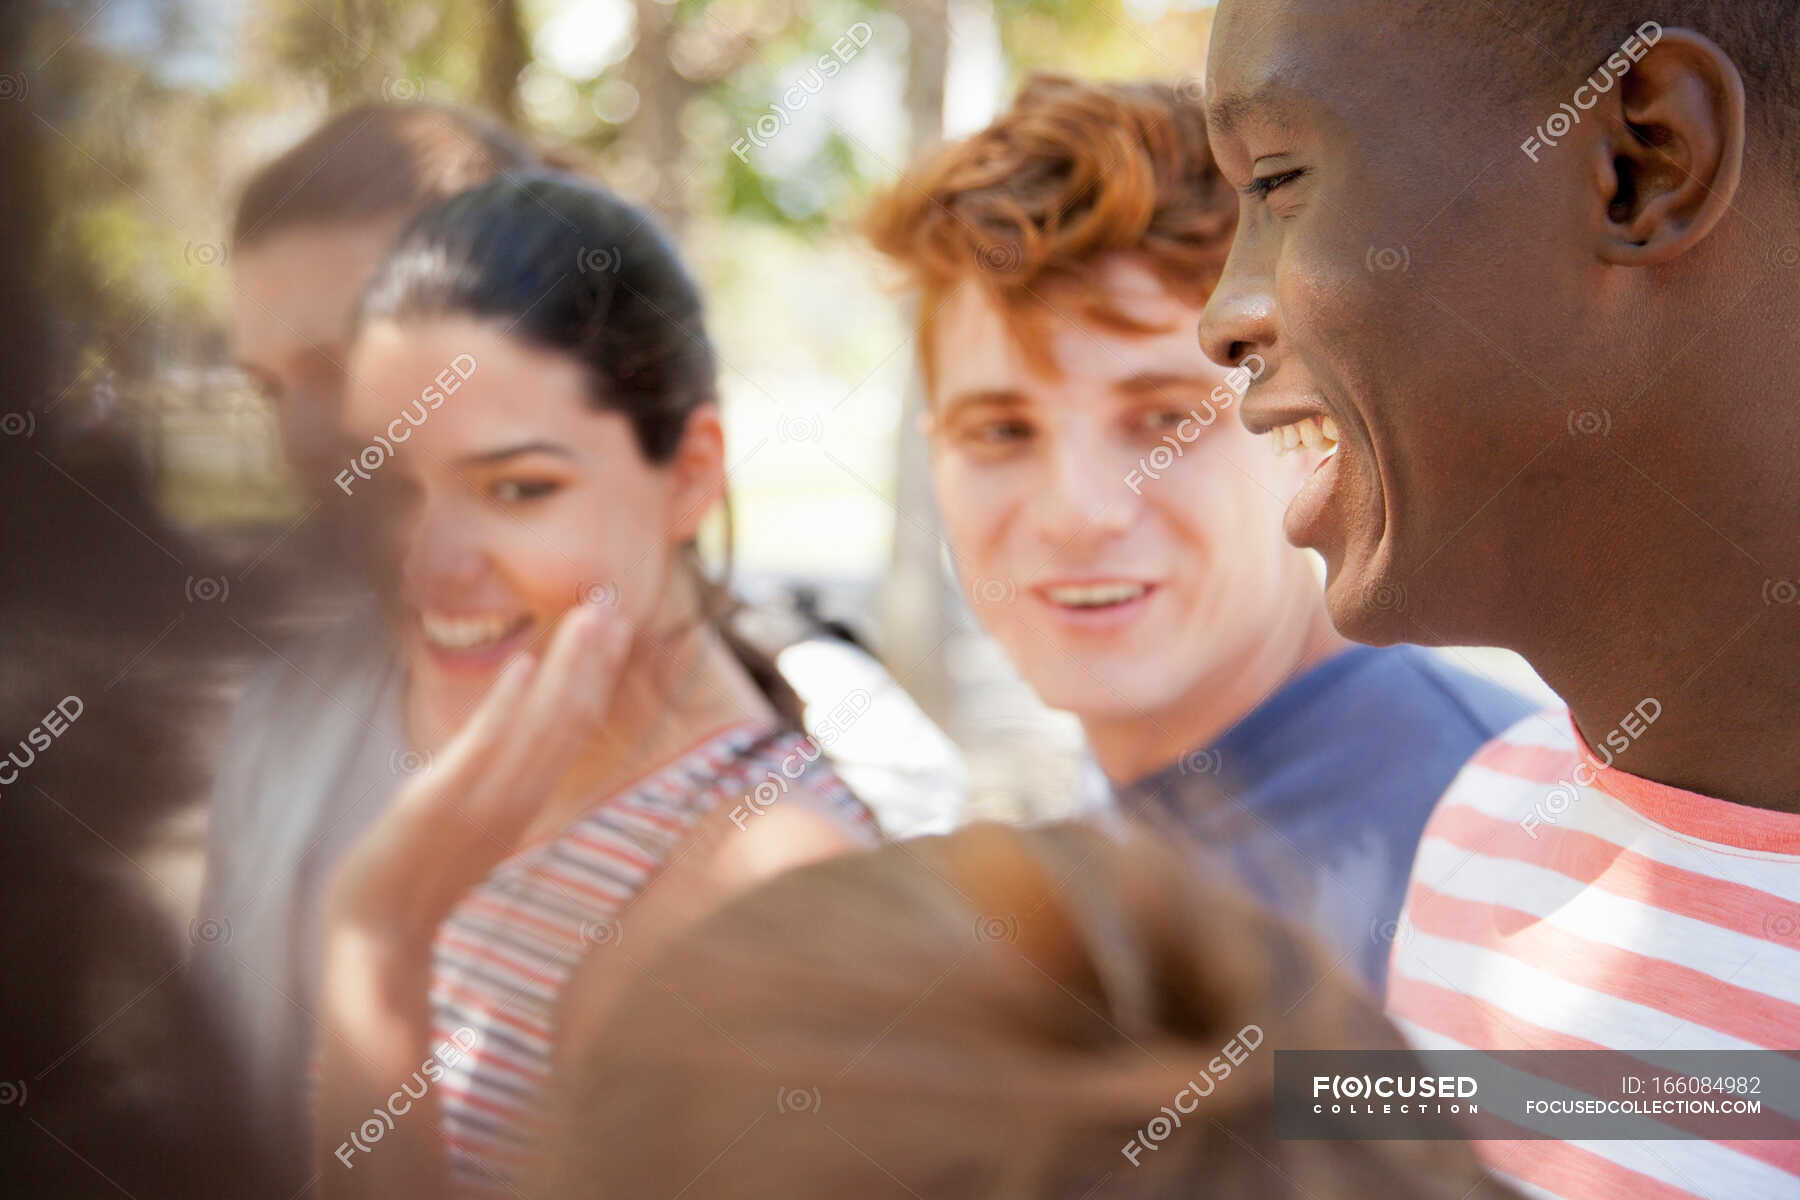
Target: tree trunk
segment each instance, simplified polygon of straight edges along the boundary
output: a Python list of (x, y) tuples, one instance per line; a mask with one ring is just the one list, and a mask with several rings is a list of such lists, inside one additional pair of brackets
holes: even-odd
[[(881, 599), (881, 645), (888, 668), (931, 718), (956, 740), (950, 677), (941, 647), (951, 630), (951, 600), (940, 564), (941, 530), (931, 492), (928, 449), (915, 433), (925, 400), (916, 367), (905, 396), (897, 456), (896, 509), (915, 518), (896, 521), (892, 556)], [(948, 18), (946, 0), (905, 0), (897, 9), (909, 32), (909, 56), (904, 100), (909, 119), (911, 150), (914, 156), (941, 138), (948, 55)]]
[(511, 125), (517, 125), (520, 117), (517, 92), (519, 76), (530, 61), (530, 52), (517, 0), (496, 0), (492, 5), (483, 0), (477, 7), (483, 12), (479, 33), (481, 51), (478, 86), (479, 100), (485, 107)]
[(636, 43), (629, 61), (628, 78), (639, 94), (639, 105), (627, 131), (653, 172), (653, 186), (645, 201), (671, 235), (679, 239), (687, 220), (686, 167), (688, 157), (678, 121), (693, 88), (675, 69), (669, 56), (676, 24), (676, 6), (656, 0), (635, 0)]

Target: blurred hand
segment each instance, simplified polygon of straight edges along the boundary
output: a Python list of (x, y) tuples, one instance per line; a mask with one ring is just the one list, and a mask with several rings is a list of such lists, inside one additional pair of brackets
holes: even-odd
[(527, 652), (505, 666), (474, 714), (430, 769), (411, 782), (347, 857), (332, 882), (326, 901), (317, 1145), (322, 1195), (337, 1200), (423, 1200), (448, 1194), (448, 1163), (440, 1140), (436, 1094), (415, 1097), (409, 1119), (394, 1126), (392, 1136), (351, 1171), (339, 1137), (394, 1101), (396, 1084), (417, 1070), (430, 1050), (429, 959), (436, 930), (458, 901), (516, 848), (522, 835), (604, 719), (630, 639), (629, 625), (614, 611), (584, 604), (563, 617), (540, 664)]
[(604, 720), (630, 640), (631, 628), (616, 609), (583, 604), (563, 616), (540, 663), (527, 651), (506, 665), (471, 718), (430, 767), (401, 790), (390, 807), (348, 855), (336, 874), (327, 899), (327, 928), (353, 927), (394, 947), (405, 945), (425, 953), (436, 928), (460, 899), (518, 847), (519, 839)]

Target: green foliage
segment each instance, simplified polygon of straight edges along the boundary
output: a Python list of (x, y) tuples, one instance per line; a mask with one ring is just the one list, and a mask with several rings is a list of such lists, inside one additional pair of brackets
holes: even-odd
[[(75, 0), (50, 9), (24, 58), (43, 65), (29, 78), (31, 107), (51, 130), (49, 194), (56, 215), (50, 301), (61, 314), (58, 387), (78, 396), (104, 378), (123, 404), (146, 403), (171, 365), (228, 362), (225, 327), (230, 277), (224, 242), (233, 189), (255, 160), (331, 109), (366, 100), (438, 99), (521, 115), (527, 132), (627, 195), (651, 204), (679, 236), (688, 216), (739, 239), (750, 226), (827, 248), (872, 185), (891, 177), (906, 150), (865, 144), (851, 118), (871, 87), (892, 87), (894, 111), (929, 125), (929, 105), (901, 92), (917, 47), (956, 40), (915, 35), (943, 17), (935, 0), (618, 0), (667, 24), (638, 34), (636, 49), (588, 78), (566, 78), (534, 54), (534, 37), (567, 0), (261, 0), (232, 15), (230, 30), (197, 28), (212, 13), (185, 0), (143, 0), (132, 12), (151, 29), (128, 44), (100, 35), (108, 24), (105, 0)], [(1151, 23), (1130, 15), (1123, 0), (1004, 0), (993, 13), (1009, 72), (1050, 69), (1104, 76), (1182, 78), (1200, 70), (1205, 16), (1179, 10)], [(288, 503), (282, 484), (256, 494), (219, 492), (217, 481), (165, 481), (185, 513), (262, 512)], [(873, 36), (796, 105), (786, 99), (797, 82), (819, 83), (818, 61), (864, 20)], [(199, 41), (226, 48), (211, 79), (165, 69)], [(740, 156), (732, 144), (779, 105), (779, 133)], [(713, 308), (728, 313), (758, 282), (726, 279)]]
[(1093, 78), (1126, 79), (1155, 79), (1172, 83), (1201, 74), (1212, 9), (1172, 3), (1160, 18), (1149, 22), (1131, 14), (1123, 0), (1010, 0), (996, 6), (1003, 48), (1018, 78), (1035, 71), (1061, 72)]

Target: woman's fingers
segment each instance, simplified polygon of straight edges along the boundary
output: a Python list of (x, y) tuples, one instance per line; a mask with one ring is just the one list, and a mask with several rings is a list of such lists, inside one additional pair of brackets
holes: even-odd
[(543, 668), (525, 700), (525, 734), (541, 736), (560, 731), (572, 731), (585, 738), (596, 732), (606, 717), (628, 633), (626, 622), (616, 610), (585, 603), (570, 611), (557, 631)]
[(444, 802), (460, 805), (477, 790), (512, 737), (520, 705), (536, 672), (536, 657), (528, 651), (515, 656), (502, 669), (463, 728), (449, 742), (428, 769), (397, 796), (397, 806), (432, 807)]
[(617, 611), (583, 604), (570, 611), (560, 623), (527, 690), (516, 700), (514, 718), (471, 800), (472, 816), (503, 836), (516, 839), (584, 746), (602, 729), (614, 687), (630, 641), (628, 625)]
[(629, 643), (629, 630), (619, 614), (584, 605), (564, 615), (540, 658), (523, 653), (503, 668), (470, 718), (430, 767), (401, 791), (392, 810), (366, 836), (338, 874), (336, 904), (352, 917), (417, 931), (434, 929), (455, 901), (517, 847), (518, 840), (601, 723)]

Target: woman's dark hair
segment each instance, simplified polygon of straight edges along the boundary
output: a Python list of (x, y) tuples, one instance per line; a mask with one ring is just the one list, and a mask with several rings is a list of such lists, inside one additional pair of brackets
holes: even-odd
[[(676, 453), (691, 413), (718, 400), (716, 356), (705, 328), (702, 295), (670, 242), (645, 212), (593, 183), (552, 171), (510, 174), (452, 196), (423, 211), (404, 229), (365, 290), (357, 325), (453, 315), (494, 319), (527, 344), (568, 356), (585, 368), (595, 408), (627, 417), (640, 452), (651, 464), (665, 464)], [(773, 705), (791, 722), (799, 724), (801, 704), (767, 655), (731, 627), (738, 603), (722, 580), (708, 578), (691, 541), (682, 553), (700, 591), (704, 618), (715, 627)], [(730, 568), (730, 512), (727, 504), (726, 579)]]

